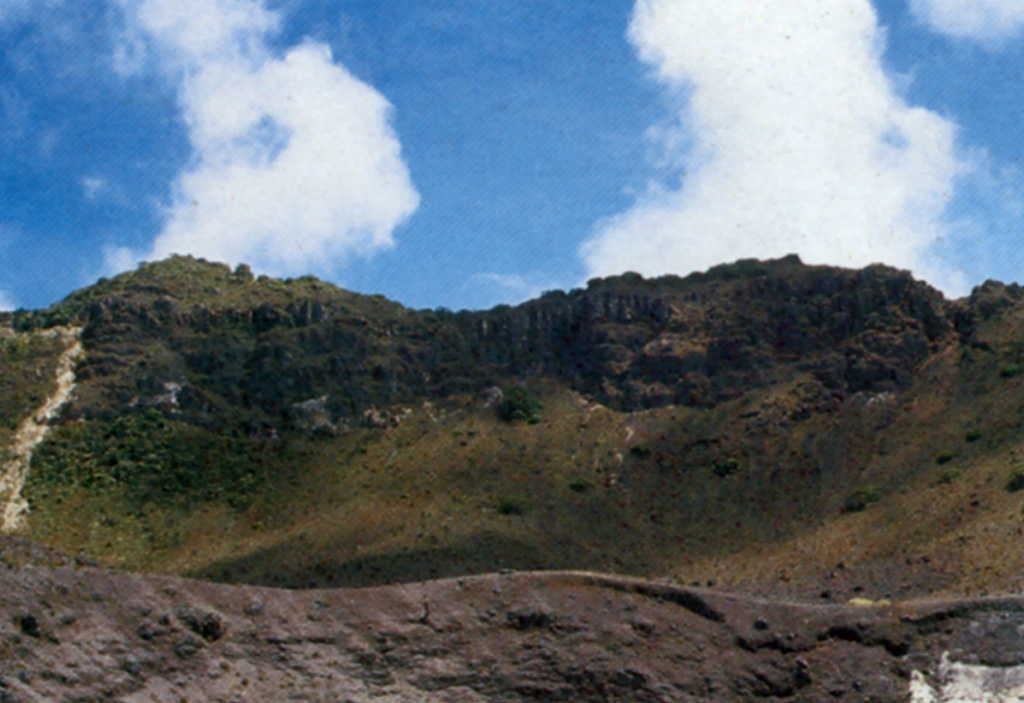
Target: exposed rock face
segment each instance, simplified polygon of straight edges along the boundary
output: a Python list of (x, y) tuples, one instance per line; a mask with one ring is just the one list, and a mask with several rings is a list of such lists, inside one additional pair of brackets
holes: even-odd
[[(170, 285), (145, 284), (140, 280), (79, 307), (90, 357), (79, 374), (84, 383), (82, 413), (106, 414), (138, 397), (157, 397), (170, 381), (180, 386), (175, 410), (201, 423), (230, 407), (272, 421), (305, 401), (325, 397), (318, 426), (342, 418), (357, 419), (369, 408), (482, 390), (498, 382), (541, 375), (559, 378), (603, 403), (625, 410), (676, 404), (706, 407), (803, 372), (812, 372), (828, 390), (847, 392), (892, 390), (904, 386), (917, 366), (945, 342), (970, 334), (974, 312), (944, 300), (938, 292), (900, 271), (876, 265), (860, 271), (804, 266), (795, 256), (773, 262), (746, 261), (683, 278), (668, 276), (647, 281), (635, 274), (591, 281), (585, 290), (551, 293), (516, 307), (503, 306), (484, 312), (415, 312), (355, 296), (336, 300), (325, 285), (284, 304), (219, 302), (220, 288), (213, 288), (208, 303), (185, 304)], [(984, 317), (1016, 293), (1010, 289), (978, 293), (976, 314)], [(190, 263), (201, 272), (214, 264)]]
[(469, 344), (485, 362), (507, 365), (521, 373), (546, 373), (564, 378), (581, 390), (621, 409), (677, 404), (709, 406), (801, 371), (812, 371), (827, 388), (852, 392), (892, 390), (906, 385), (914, 369), (939, 345), (954, 337), (953, 306), (927, 285), (913, 280), (909, 274), (879, 266), (856, 271), (804, 266), (795, 257), (765, 264), (751, 263), (730, 275), (731, 268), (683, 279), (669, 276), (649, 281), (632, 276), (593, 281), (587, 290), (566, 295), (552, 294), (509, 311), (480, 313)]
[(579, 573), (494, 575), (381, 588), (302, 592), (214, 585), (182, 580), (113, 574), (92, 570), (0, 571), (0, 608), (9, 615), (0, 621), (0, 698), (7, 703), (66, 700), (161, 701), (462, 701), (515, 702), (533, 700), (612, 701), (691, 701), (828, 700), (907, 701), (913, 688), (917, 700), (961, 670), (984, 671), (991, 683), (1000, 669), (1024, 662), (1020, 599), (915, 604), (893, 607), (779, 605), (651, 582)]

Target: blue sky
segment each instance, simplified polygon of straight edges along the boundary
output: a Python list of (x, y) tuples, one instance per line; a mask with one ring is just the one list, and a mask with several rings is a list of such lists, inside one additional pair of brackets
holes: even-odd
[(2, 0), (0, 15), (0, 307), (43, 307), (100, 277), (179, 251), (279, 275), (311, 273), (362, 293), (382, 293), (413, 307), (482, 308), (625, 270), (683, 274), (736, 258), (800, 254), (806, 262), (858, 266), (878, 261), (905, 268), (956, 296), (988, 278), (1021, 281), (1022, 273), (1024, 10), (1019, 0), (644, 0), (566, 3), (544, 0), (138, 0)]

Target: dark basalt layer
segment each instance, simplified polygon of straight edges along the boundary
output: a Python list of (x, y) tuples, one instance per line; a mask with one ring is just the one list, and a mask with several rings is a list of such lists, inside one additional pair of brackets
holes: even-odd
[(308, 278), (286, 283), (235, 275), (225, 266), (180, 257), (151, 265), (74, 295), (52, 311), (19, 321), (24, 324), (76, 318), (84, 327), (88, 357), (79, 370), (80, 400), (71, 412), (87, 416), (109, 416), (130, 407), (169, 405), (183, 417), (205, 424), (243, 418), (252, 423), (282, 423), (293, 405), (326, 396), (326, 408), (333, 418), (359, 418), (370, 408), (476, 391), (499, 382), (551, 376), (620, 411), (675, 404), (706, 407), (810, 371), (830, 392), (886, 391), (904, 387), (919, 364), (944, 343), (971, 334), (974, 318), (993, 314), (1015, 291), (982, 289), (966, 304), (952, 303), (905, 272), (877, 265), (858, 271), (803, 265), (795, 256), (771, 262), (743, 261), (684, 278), (670, 276), (647, 280), (635, 274), (591, 281), (585, 290), (549, 293), (521, 305), (478, 312), (412, 311), (378, 297), (358, 296)]

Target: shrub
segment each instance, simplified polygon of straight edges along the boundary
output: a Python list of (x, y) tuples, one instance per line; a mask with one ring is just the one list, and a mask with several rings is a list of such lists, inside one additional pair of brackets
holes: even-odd
[(937, 464), (942, 465), (948, 463), (953, 460), (955, 455), (951, 452), (947, 451), (943, 451), (937, 456), (935, 460)]
[(641, 459), (646, 458), (650, 456), (652, 452), (650, 448), (644, 445), (636, 445), (630, 448), (630, 454), (635, 457)]
[(856, 489), (845, 497), (843, 508), (844, 512), (860, 512), (867, 508), (868, 506), (881, 500), (882, 496), (881, 492), (877, 487), (870, 486)]
[(938, 485), (947, 485), (960, 478), (961, 474), (960, 470), (955, 468), (948, 468), (941, 473), (938, 479)]
[(535, 395), (522, 386), (516, 386), (505, 392), (499, 411), (501, 417), (505, 422), (526, 421), (533, 425), (539, 422), (542, 405)]
[(712, 467), (713, 474), (721, 478), (724, 478), (738, 473), (741, 467), (738, 461), (732, 458), (728, 458), (716, 462)]
[(523, 501), (517, 498), (506, 498), (499, 501), (497, 508), (497, 512), (502, 515), (511, 516), (520, 516), (525, 514), (528, 509), (528, 505)]
[(1021, 374), (1024, 373), (1024, 365), (1013, 363), (1007, 363), (999, 366), (999, 376), (1006, 378), (1012, 378)]
[(250, 283), (254, 280), (254, 276), (250, 266), (243, 263), (239, 263), (233, 273), (233, 277), (236, 282), (243, 283)]
[(708, 270), (708, 274), (727, 281), (729, 280), (754, 278), (768, 273), (769, 267), (764, 263), (756, 259), (750, 258), (739, 260), (735, 262), (714, 266)]
[(1017, 468), (1012, 473), (1005, 487), (1008, 492), (1016, 492), (1024, 489), (1024, 468)]
[(977, 429), (972, 429), (965, 434), (965, 441), (969, 443), (975, 442), (981, 439), (982, 435), (981, 431)]
[(593, 489), (593, 484), (589, 480), (583, 479), (576, 479), (569, 483), (570, 490), (577, 493), (583, 493)]

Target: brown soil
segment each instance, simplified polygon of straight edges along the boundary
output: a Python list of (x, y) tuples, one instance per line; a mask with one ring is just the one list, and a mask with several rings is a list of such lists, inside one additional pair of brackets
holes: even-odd
[(775, 603), (656, 582), (578, 572), (517, 573), (477, 576), (379, 588), (295, 591), (116, 573), (87, 568), (7, 568), (0, 574), (0, 699), (6, 703), (49, 701), (195, 702), (200, 701), (606, 701), (907, 701), (915, 671), (934, 679), (944, 652), (952, 660), (995, 667), (1024, 663), (1024, 598), (915, 602), (893, 605), (810, 605)]

